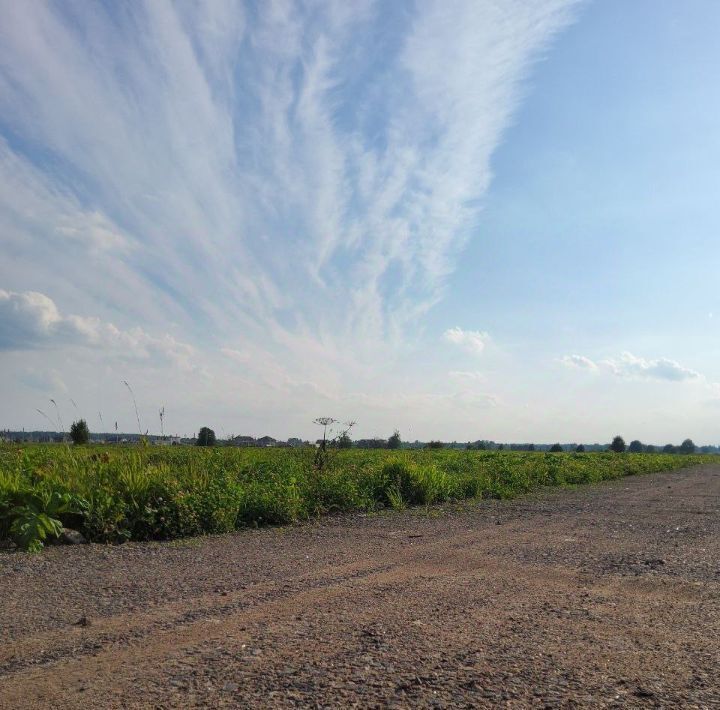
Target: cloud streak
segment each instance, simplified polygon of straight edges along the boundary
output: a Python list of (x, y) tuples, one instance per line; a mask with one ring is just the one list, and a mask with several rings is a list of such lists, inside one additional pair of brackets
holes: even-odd
[[(8, 258), (0, 261), (0, 287), (5, 288), (3, 348), (91, 347), (114, 357), (122, 350), (187, 363), (199, 353), (242, 371), (242, 362), (219, 355), (221, 350), (252, 354), (251, 369), (272, 380), (337, 398), (363, 387), (386, 392), (380, 373), (414, 348), (424, 315), (441, 299), (492, 177), (490, 162), (520, 101), (532, 65), (574, 16), (575, 0), (473, 0), (382, 3), (304, 3), (281, 0), (253, 5), (225, 0), (199, 4), (164, 1), (75, 5), (0, 0), (0, 229)], [(451, 329), (446, 339), (474, 354), (482, 353), (486, 334)]]
[[(125, 249), (131, 240), (142, 247), (121, 258), (133, 274), (141, 273), (148, 287), (175, 298), (191, 320), (200, 316), (216, 326), (239, 319), (262, 330), (269, 319), (275, 328), (322, 338), (327, 332), (383, 339), (435, 302), (490, 178), (489, 160), (517, 103), (521, 84), (533, 58), (569, 19), (569, 1), (547, 0), (541, 2), (423, 3), (413, 14), (409, 5), (389, 23), (374, 4), (320, 5), (312, 14), (296, 3), (261, 4), (251, 19), (238, 3), (212, 2), (207, 13), (163, 2), (138, 3), (117, 12), (97, 4), (76, 15), (44, 3), (6, 3), (0, 46), (0, 104), (5, 126), (23, 139), (5, 146), (6, 158), (30, 175), (39, 168), (48, 182), (47, 160), (55, 161), (56, 172), (70, 176), (80, 203), (71, 215), (46, 214), (54, 233), (104, 249)], [(22, 183), (14, 200), (32, 200), (38, 189)], [(292, 304), (297, 311), (292, 328), (278, 314)], [(318, 306), (332, 292), (341, 306)], [(38, 250), (48, 242), (45, 233), (32, 235)], [(380, 47), (374, 33), (384, 25), (386, 39)], [(380, 67), (372, 51), (386, 54)], [(46, 185), (46, 192), (59, 189), (60, 181)]]

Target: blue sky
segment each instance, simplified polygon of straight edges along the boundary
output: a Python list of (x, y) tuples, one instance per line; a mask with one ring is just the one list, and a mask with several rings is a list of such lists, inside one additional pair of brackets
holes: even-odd
[(47, 424), (38, 413), (53, 396), (68, 420), (81, 413), (95, 430), (108, 421), (132, 431), (135, 414), (122, 380), (132, 382), (145, 428), (159, 429), (157, 410), (164, 405), (168, 429), (184, 435), (206, 424), (225, 434), (313, 435), (311, 420), (320, 414), (358, 420), (357, 436), (387, 435), (397, 426), (405, 438), (606, 441), (616, 433), (661, 443), (687, 437), (713, 444), (720, 394), (716, 324), (720, 314), (715, 278), (719, 261), (717, 191), (720, 50), (713, 36), (720, 10), (713, 2), (573, 2), (569, 0), (363, 3), (277, 2), (20, 3), (0, 1), (0, 224), (0, 357), (4, 374), (0, 426), (42, 428)]

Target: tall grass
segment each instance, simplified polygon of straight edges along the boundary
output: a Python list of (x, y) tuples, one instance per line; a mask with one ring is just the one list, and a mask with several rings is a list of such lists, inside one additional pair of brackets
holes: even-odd
[(510, 498), (540, 487), (587, 483), (633, 475), (674, 469), (706, 461), (709, 457), (693, 456), (595, 453), (591, 454), (561, 454), (438, 450), (414, 451), (340, 450), (325, 467), (317, 469), (313, 450), (91, 446), (30, 445), (24, 448), (0, 445), (0, 537), (8, 537), (14, 509), (30, 498), (57, 492), (75, 501), (61, 517), (62, 524), (80, 530), (89, 540), (105, 542), (175, 538), (199, 534), (227, 532), (241, 527), (286, 523), (334, 512), (394, 508), (472, 498)]

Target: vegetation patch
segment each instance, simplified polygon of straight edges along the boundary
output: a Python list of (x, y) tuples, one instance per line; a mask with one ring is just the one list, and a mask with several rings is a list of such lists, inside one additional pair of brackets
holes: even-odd
[(472, 498), (511, 498), (544, 486), (573, 485), (680, 468), (708, 461), (709, 456), (617, 453), (549, 453), (437, 449), (415, 450), (373, 450), (339, 449), (320, 461), (314, 449), (272, 449), (219, 447), (64, 446), (52, 445), (0, 445), (0, 540), (10, 539), (23, 549), (37, 551), (62, 533), (64, 527), (79, 531), (88, 541), (116, 543), (131, 540), (162, 540), (229, 531), (244, 527), (288, 523), (334, 512), (396, 508)]

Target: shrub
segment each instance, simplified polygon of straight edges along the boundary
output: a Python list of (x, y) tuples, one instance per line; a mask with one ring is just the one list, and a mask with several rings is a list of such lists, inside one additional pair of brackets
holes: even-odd
[(37, 552), (41, 550), (48, 539), (59, 537), (65, 527), (60, 517), (79, 512), (84, 503), (69, 493), (40, 487), (34, 491), (28, 491), (16, 494), (12, 507), (5, 509), (9, 526), (9, 536), (21, 549), (31, 552)]

